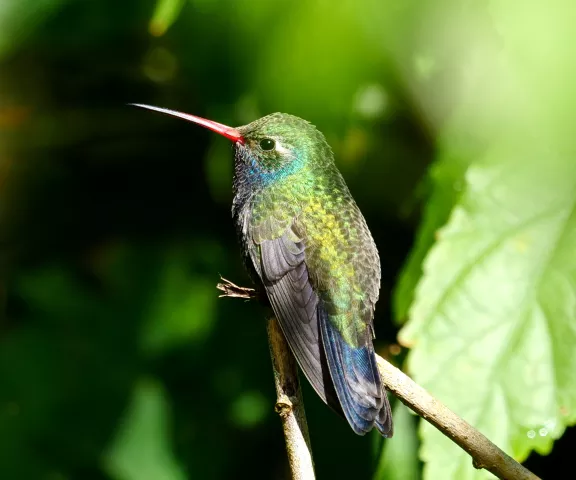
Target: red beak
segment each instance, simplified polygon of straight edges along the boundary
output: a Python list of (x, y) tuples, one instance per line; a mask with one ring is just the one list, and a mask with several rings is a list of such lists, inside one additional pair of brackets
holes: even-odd
[(134, 106), (159, 112), (183, 119), (198, 124), (215, 132), (227, 138), (236, 143), (244, 144), (244, 139), (241, 133), (237, 129), (209, 120), (197, 116), (163, 108), (141, 104), (129, 104)]

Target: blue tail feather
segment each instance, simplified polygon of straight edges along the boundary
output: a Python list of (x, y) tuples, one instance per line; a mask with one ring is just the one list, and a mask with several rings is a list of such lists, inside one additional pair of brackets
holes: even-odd
[(329, 369), (341, 408), (346, 418), (355, 432), (360, 435), (364, 435), (374, 427), (383, 435), (388, 437), (392, 436), (392, 429), (390, 408), (387, 397), (379, 376), (375, 355), (370, 340), (364, 345), (359, 347), (353, 347), (346, 343), (339, 332), (331, 322), (321, 306), (319, 306), (319, 320), (323, 343)]

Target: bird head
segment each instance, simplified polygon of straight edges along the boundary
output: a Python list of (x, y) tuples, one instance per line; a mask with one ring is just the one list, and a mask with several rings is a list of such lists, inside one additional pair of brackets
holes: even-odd
[(274, 113), (261, 118), (249, 124), (235, 128), (231, 127), (193, 115), (163, 108), (140, 104), (131, 104), (135, 106), (159, 112), (195, 123), (213, 131), (231, 140), (234, 144), (236, 161), (245, 167), (247, 176), (262, 184), (269, 183), (297, 172), (306, 167), (319, 166), (332, 158), (332, 153), (322, 133), (318, 131), (314, 125), (298, 117), (282, 113)]

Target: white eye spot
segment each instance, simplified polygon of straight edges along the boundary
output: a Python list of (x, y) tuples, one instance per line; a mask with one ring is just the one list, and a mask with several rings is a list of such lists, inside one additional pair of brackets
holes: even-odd
[(292, 150), (286, 147), (280, 143), (277, 139), (276, 141), (276, 145), (275, 150), (280, 153), (283, 157), (287, 157), (291, 159), (295, 159), (297, 157), (296, 156)]
[(290, 150), (283, 146), (280, 142), (276, 141), (276, 149), (279, 153), (284, 154), (289, 154), (291, 153)]

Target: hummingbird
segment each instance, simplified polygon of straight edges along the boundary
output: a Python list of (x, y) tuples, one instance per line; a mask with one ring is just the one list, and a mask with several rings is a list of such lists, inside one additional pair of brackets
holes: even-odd
[(375, 306), (379, 296), (381, 273), (378, 251), (365, 221), (334, 161), (334, 155), (323, 134), (309, 122), (289, 114), (273, 113), (240, 127), (234, 128), (193, 115), (148, 105), (132, 105), (178, 117), (205, 127), (231, 140), (234, 146), (234, 167), (232, 215), (247, 268), (259, 289), (265, 293), (287, 341), (301, 369), (314, 389), (324, 402), (344, 416), (356, 434), (364, 435), (375, 427), (384, 437), (392, 437), (393, 429), (390, 405), (378, 371), (373, 344), (374, 332), (373, 321)]

